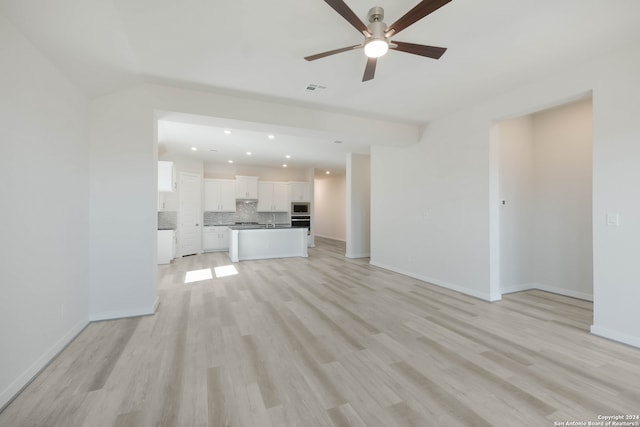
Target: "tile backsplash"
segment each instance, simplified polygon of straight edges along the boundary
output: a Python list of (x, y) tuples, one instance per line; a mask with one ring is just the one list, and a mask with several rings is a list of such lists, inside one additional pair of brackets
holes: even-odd
[(169, 229), (177, 229), (177, 212), (173, 211), (159, 211), (157, 219), (158, 221), (158, 230)]
[(227, 225), (239, 222), (247, 222), (272, 223), (274, 218), (277, 224), (282, 224), (289, 223), (290, 219), (289, 214), (285, 212), (273, 213), (257, 212), (257, 202), (253, 201), (236, 201), (236, 212), (204, 212), (204, 219), (203, 221), (205, 226), (218, 225), (222, 224)]
[(204, 212), (204, 218), (203, 222), (205, 226), (218, 225), (227, 225), (232, 224), (237, 221), (234, 220), (235, 213), (231, 212)]

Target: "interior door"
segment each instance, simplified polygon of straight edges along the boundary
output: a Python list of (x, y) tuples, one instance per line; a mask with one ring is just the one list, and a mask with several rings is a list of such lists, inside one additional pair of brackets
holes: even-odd
[(180, 256), (202, 253), (202, 222), (203, 216), (201, 207), (202, 199), (202, 179), (200, 175), (182, 172), (180, 175), (180, 186), (179, 190), (180, 204), (179, 214), (180, 224), (180, 231), (179, 235), (180, 241)]

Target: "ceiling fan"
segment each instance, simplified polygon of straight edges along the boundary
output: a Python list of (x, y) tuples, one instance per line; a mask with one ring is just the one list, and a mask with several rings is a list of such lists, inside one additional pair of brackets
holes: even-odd
[(377, 59), (382, 56), (390, 49), (410, 53), (435, 59), (439, 59), (445, 52), (446, 48), (422, 45), (391, 40), (391, 38), (409, 26), (450, 2), (452, 0), (423, 0), (395, 22), (388, 26), (383, 22), (384, 16), (384, 11), (382, 7), (372, 7), (368, 13), (369, 26), (365, 25), (349, 7), (341, 0), (323, 0), (354, 27), (365, 36), (363, 43), (329, 51), (305, 57), (308, 62), (343, 52), (363, 48), (368, 59), (362, 81), (364, 82), (374, 78)]

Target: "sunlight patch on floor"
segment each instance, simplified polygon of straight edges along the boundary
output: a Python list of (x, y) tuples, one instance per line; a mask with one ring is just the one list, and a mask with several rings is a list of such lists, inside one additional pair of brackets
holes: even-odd
[(205, 269), (188, 271), (185, 276), (185, 284), (204, 280), (208, 280), (213, 278), (211, 268)]
[(214, 268), (216, 277), (218, 278), (230, 276), (239, 274), (237, 270), (234, 265), (226, 265), (224, 266), (219, 266)]

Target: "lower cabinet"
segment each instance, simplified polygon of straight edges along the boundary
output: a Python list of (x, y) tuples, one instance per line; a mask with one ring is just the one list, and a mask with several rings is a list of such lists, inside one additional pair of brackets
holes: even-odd
[(221, 251), (225, 251), (229, 249), (229, 228), (225, 226), (205, 226), (203, 229), (203, 250), (206, 252)]
[(169, 264), (171, 260), (175, 258), (176, 252), (176, 230), (158, 230), (157, 247), (157, 254), (158, 264)]

